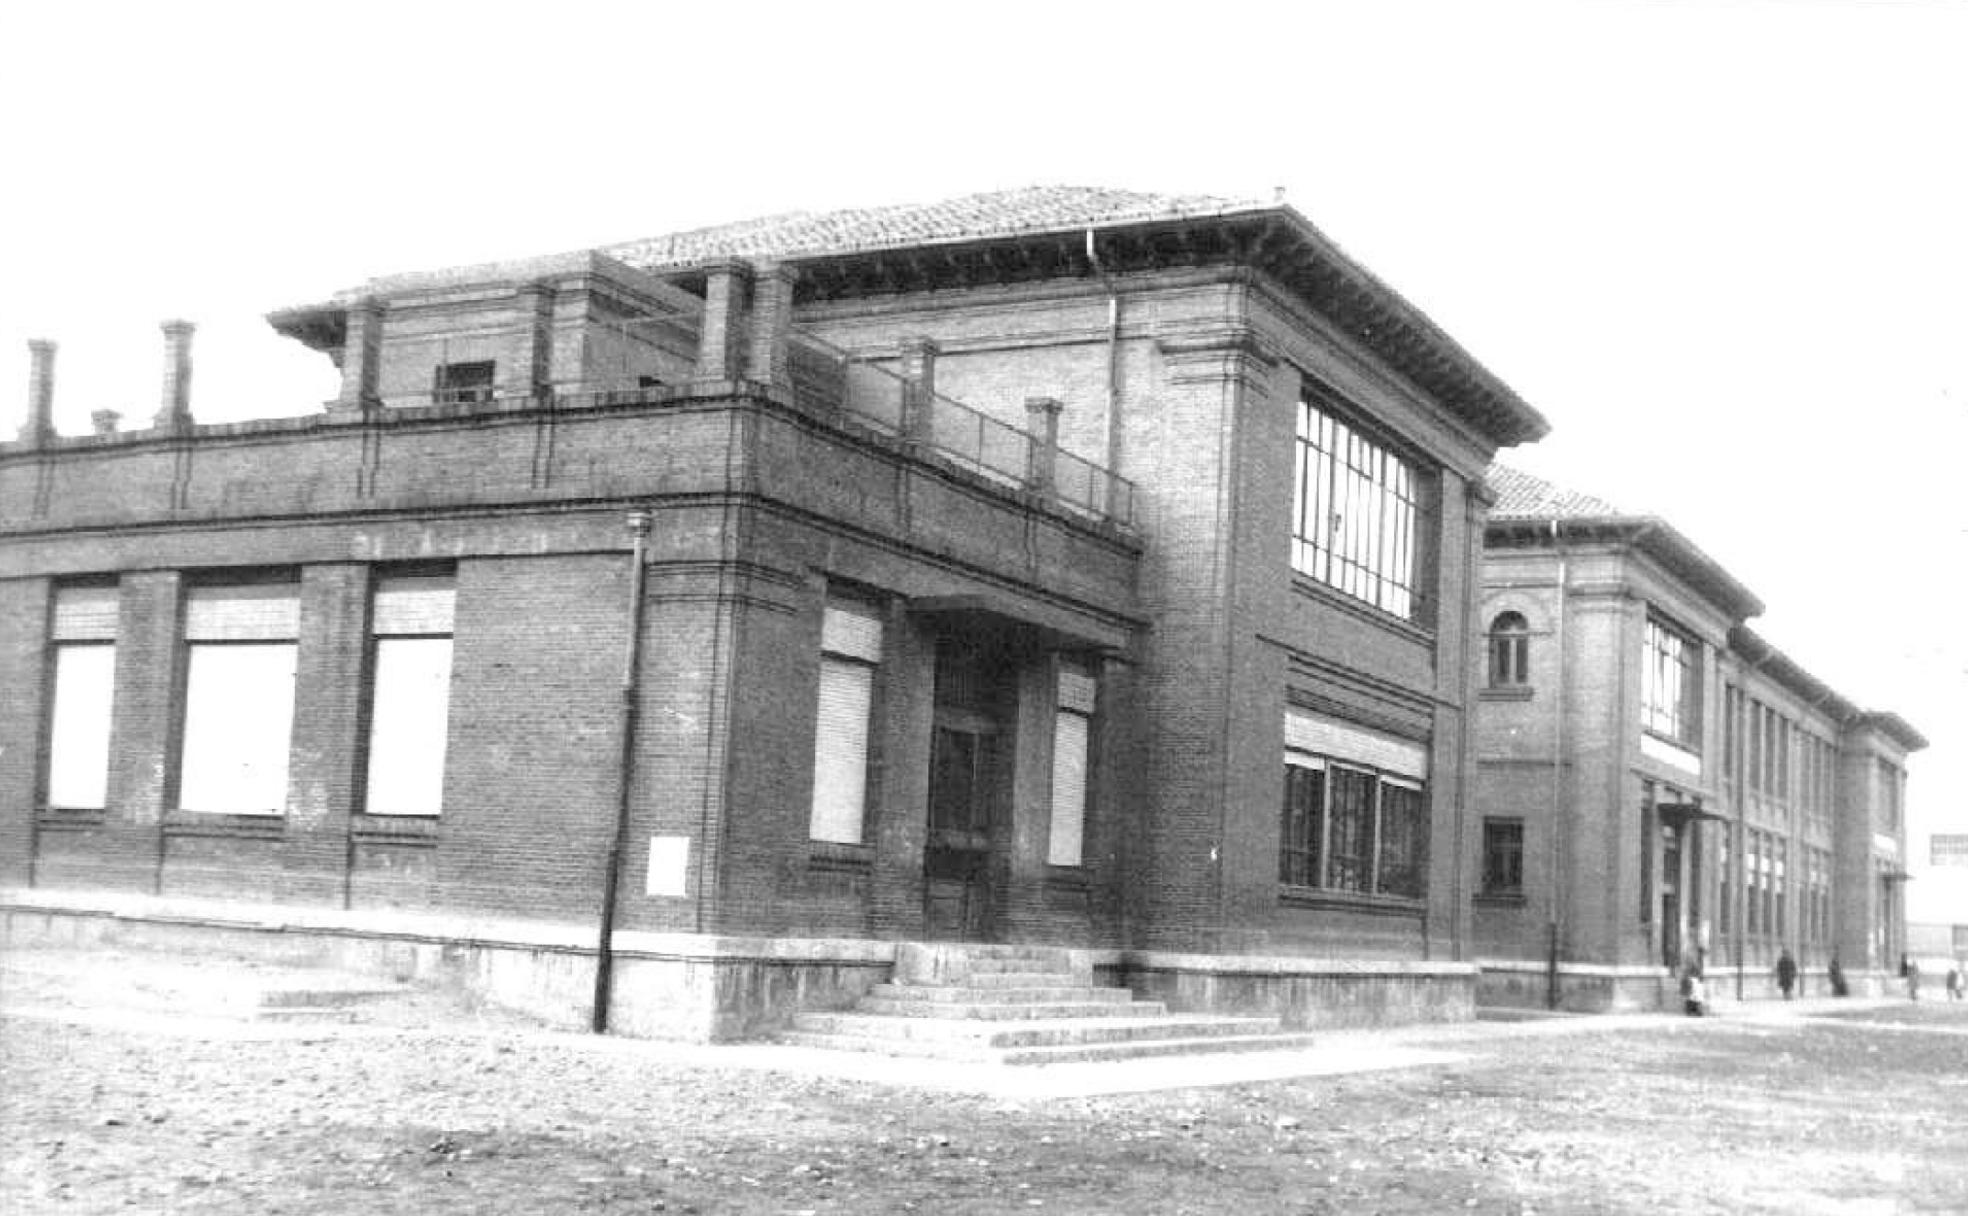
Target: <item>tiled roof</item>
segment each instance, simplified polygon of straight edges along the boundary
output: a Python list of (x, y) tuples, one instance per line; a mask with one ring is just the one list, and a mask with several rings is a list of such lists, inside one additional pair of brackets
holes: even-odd
[(931, 203), (904, 204), (816, 213), (797, 211), (666, 235), (604, 248), (602, 252), (643, 269), (677, 266), (723, 257), (778, 257), (863, 251), (1014, 234), (1257, 210), (1277, 203), (1199, 195), (1168, 195), (1093, 187), (1037, 186), (965, 196)]
[(1497, 501), (1489, 513), (1490, 519), (1562, 519), (1627, 517), (1629, 513), (1600, 498), (1564, 488), (1514, 468), (1496, 462), (1487, 470), (1486, 481)]

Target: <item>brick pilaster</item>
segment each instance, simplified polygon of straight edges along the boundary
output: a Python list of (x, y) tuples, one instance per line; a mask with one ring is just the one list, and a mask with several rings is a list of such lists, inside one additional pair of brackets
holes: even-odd
[(791, 381), (789, 348), (796, 269), (784, 264), (770, 263), (760, 267), (756, 274), (747, 374), (750, 379), (773, 386), (789, 387)]
[(360, 776), (357, 766), (369, 608), (367, 567), (358, 563), (308, 565), (302, 571), (294, 721), (289, 766), (282, 899), (298, 902), (340, 904), (346, 892), (350, 817)]
[(103, 838), (104, 876), (118, 886), (154, 891), (158, 876), (162, 819), (173, 798), (170, 780), (177, 767), (176, 743), (181, 712), (178, 695), (182, 650), (180, 628), (181, 577), (174, 570), (127, 574), (121, 581), (106, 816)]
[(342, 384), (339, 396), (329, 405), (328, 414), (336, 421), (359, 421), (380, 406), (378, 380), (382, 334), (385, 321), (385, 304), (372, 296), (362, 298), (349, 308), (346, 334), (341, 366)]
[(550, 393), (554, 301), (555, 291), (549, 283), (535, 282), (522, 285), (516, 290), (514, 329), (510, 353), (502, 363), (507, 380), (500, 390), (505, 395), (543, 399)]
[(715, 263), (707, 268), (705, 305), (701, 320), (695, 374), (698, 379), (724, 381), (738, 379), (745, 303), (751, 268), (733, 259)]

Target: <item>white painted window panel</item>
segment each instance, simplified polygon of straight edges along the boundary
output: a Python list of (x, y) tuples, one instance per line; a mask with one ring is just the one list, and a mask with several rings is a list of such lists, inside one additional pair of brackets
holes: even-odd
[(1299, 710), (1287, 710), (1283, 735), (1287, 752), (1306, 752), (1363, 765), (1425, 782), (1428, 775), (1428, 753), (1426, 747), (1419, 743)]
[(455, 613), (455, 579), (448, 575), (438, 576), (410, 576), (386, 578), (378, 582), (373, 599), (372, 632), (377, 635), (426, 635), (449, 634), (453, 632)]
[(874, 669), (863, 664), (822, 656), (816, 722), (811, 838), (815, 840), (842, 843), (861, 843), (863, 834), (870, 716), (872, 707)]
[(291, 643), (194, 645), (189, 648), (178, 806), (185, 811), (240, 814), (279, 814), (284, 811), (293, 713), (297, 647)]
[(192, 587), (187, 594), (184, 635), (187, 641), (286, 641), (298, 637), (299, 609), (297, 587), (289, 583), (245, 586)]
[(830, 605), (825, 610), (823, 620), (822, 649), (825, 653), (858, 659), (868, 663), (878, 663), (881, 658), (883, 631), (881, 620), (863, 611)]
[(1084, 823), (1086, 803), (1090, 720), (1082, 714), (1070, 712), (1056, 713), (1053, 746), (1052, 800), (1048, 847), (1048, 863), (1060, 866), (1077, 866), (1082, 863)]
[(118, 604), (118, 589), (112, 586), (58, 588), (55, 599), (51, 637), (56, 642), (91, 641), (112, 641), (116, 639)]
[(378, 638), (375, 651), (365, 811), (382, 815), (436, 815), (441, 811), (447, 736), (452, 649), (451, 638)]
[(115, 647), (111, 645), (59, 645), (55, 652), (53, 708), (51, 719), (47, 801), (54, 807), (97, 809), (105, 807), (114, 683)]

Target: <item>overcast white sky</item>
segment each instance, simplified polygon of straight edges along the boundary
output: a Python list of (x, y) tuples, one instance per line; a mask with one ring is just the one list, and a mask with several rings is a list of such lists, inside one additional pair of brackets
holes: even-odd
[(1912, 809), (1937, 827), (1968, 832), (1968, 497), (1961, 491), (1968, 430), (1968, 3), (1742, 2), (1151, 4), (411, 4), (63, 4), (42, 0), (0, 9), (0, 428), (11, 434), (25, 414), (27, 337), (59, 339), (57, 426), (82, 433), (94, 408), (118, 408), (138, 424), (156, 410), (164, 317), (198, 321), (194, 413), (205, 422), (310, 411), (336, 387), (326, 359), (273, 336), (260, 316), (387, 272), (565, 250), (786, 210), (876, 205), (1045, 182), (1252, 196), (1282, 185), (1296, 207), (1443, 326), (1554, 422), (1553, 438), (1510, 457), (1534, 472), (1669, 520), (1767, 601), (1757, 629), (1854, 700), (1903, 713), (1935, 744), (1913, 764)]

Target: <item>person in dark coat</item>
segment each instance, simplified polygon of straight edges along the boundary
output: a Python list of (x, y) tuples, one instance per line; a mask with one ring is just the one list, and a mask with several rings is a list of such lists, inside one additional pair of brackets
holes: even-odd
[(1781, 950), (1775, 969), (1777, 981), (1784, 1000), (1792, 1000), (1793, 990), (1796, 984), (1798, 971), (1794, 958), (1787, 947)]
[(1833, 997), (1844, 997), (1848, 995), (1848, 986), (1838, 957), (1834, 954), (1830, 960), (1827, 971), (1827, 976)]

